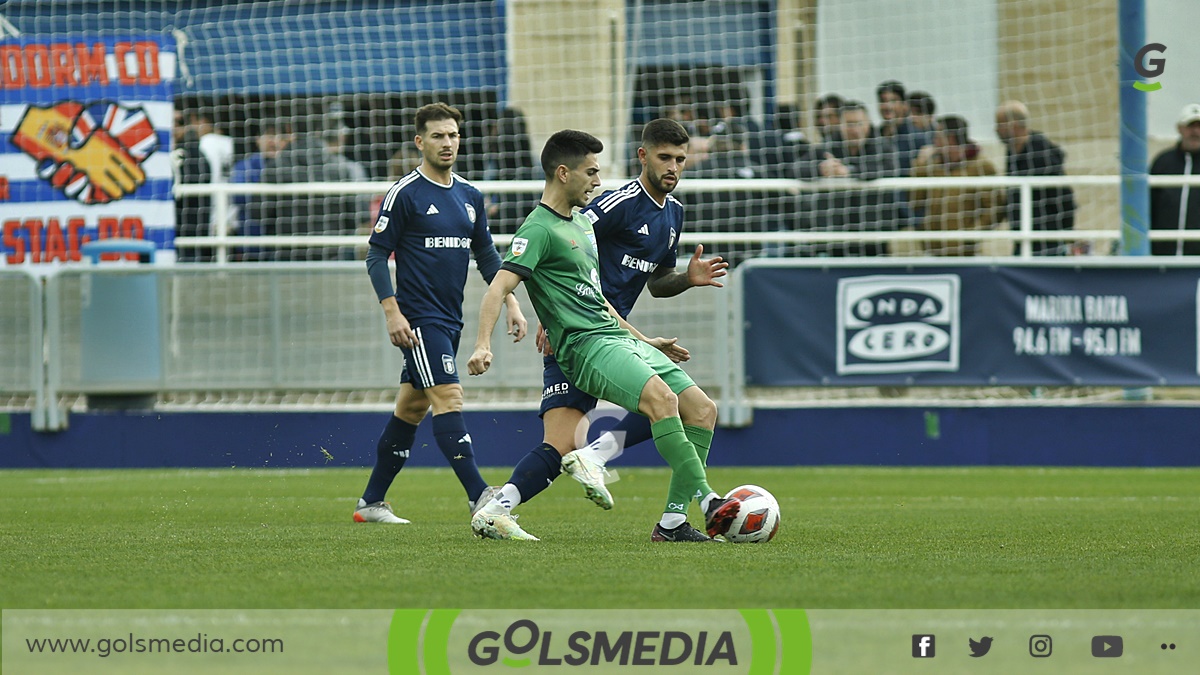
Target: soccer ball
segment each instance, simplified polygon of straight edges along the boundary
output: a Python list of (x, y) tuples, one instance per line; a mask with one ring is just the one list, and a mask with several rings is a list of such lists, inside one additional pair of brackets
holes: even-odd
[(734, 499), (742, 502), (739, 511), (724, 536), (727, 541), (734, 543), (764, 543), (770, 541), (778, 531), (781, 517), (778, 503), (774, 496), (763, 488), (755, 485), (743, 485), (735, 488), (725, 495), (725, 499)]

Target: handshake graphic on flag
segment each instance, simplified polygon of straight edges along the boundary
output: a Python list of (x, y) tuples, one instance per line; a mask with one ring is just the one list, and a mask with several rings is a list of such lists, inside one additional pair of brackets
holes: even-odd
[(128, 107), (112, 102), (99, 102), (87, 105), (68, 100), (50, 107), (29, 106), (12, 137), (12, 143), (37, 161), (37, 174), (66, 196), (83, 204), (103, 204), (128, 196), (146, 182), (146, 173), (140, 166), (158, 147), (158, 136), (142, 107)]

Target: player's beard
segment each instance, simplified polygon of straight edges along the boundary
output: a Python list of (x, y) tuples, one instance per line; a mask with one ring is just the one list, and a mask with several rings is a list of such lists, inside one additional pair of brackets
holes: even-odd
[(654, 188), (663, 194), (667, 194), (671, 192), (678, 186), (679, 178), (678, 174), (673, 174), (674, 181), (670, 183), (664, 183), (664, 178), (667, 174), (655, 174), (651, 171), (648, 176), (651, 184)]
[(431, 166), (440, 170), (450, 170), (453, 166), (456, 160), (456, 153), (452, 153), (448, 158), (443, 157), (439, 152), (432, 157), (427, 157), (426, 159)]

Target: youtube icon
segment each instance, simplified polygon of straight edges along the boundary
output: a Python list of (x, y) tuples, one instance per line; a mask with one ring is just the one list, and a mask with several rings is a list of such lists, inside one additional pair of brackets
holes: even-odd
[(1121, 636), (1094, 636), (1092, 639), (1092, 653), (1093, 657), (1102, 658), (1111, 658), (1123, 656), (1123, 640)]

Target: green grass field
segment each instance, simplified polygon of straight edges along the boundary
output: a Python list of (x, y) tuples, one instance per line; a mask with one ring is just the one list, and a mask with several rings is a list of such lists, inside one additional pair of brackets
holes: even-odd
[[(536, 544), (473, 539), (462, 492), (450, 471), (410, 469), (400, 476), (390, 496), (399, 513), (415, 521), (409, 526), (357, 525), (349, 519), (368, 470), (96, 470), (0, 472), (0, 550), (3, 554), (0, 606), (7, 608), (270, 608), (529, 607), (554, 608), (794, 607), (813, 608), (1200, 608), (1199, 469), (790, 468), (711, 468), (710, 481), (720, 490), (752, 482), (770, 488), (780, 502), (784, 521), (777, 539), (766, 545), (652, 544), (648, 534), (661, 509), (669, 474), (661, 469), (620, 469), (615, 509), (606, 513), (584, 499), (578, 485), (566, 477), (518, 511), (526, 529), (544, 539)], [(500, 483), (509, 471), (486, 468), (484, 478)]]

